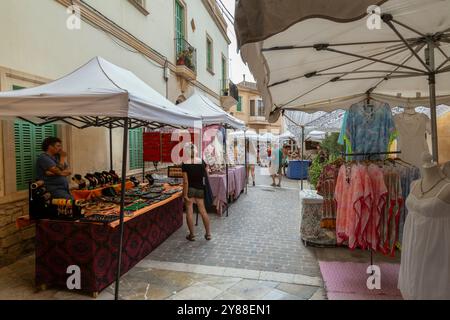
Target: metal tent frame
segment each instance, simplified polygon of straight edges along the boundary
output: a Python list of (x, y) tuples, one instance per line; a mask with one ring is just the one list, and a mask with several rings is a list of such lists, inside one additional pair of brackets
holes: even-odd
[(184, 127), (178, 127), (157, 122), (143, 120), (134, 118), (124, 117), (104, 117), (82, 116), (75, 117), (37, 117), (43, 121), (38, 123), (22, 117), (16, 117), (37, 126), (41, 126), (47, 124), (59, 122), (72, 126), (79, 129), (84, 129), (92, 127), (103, 127), (109, 129), (110, 155), (110, 163), (111, 169), (113, 169), (112, 150), (112, 130), (116, 128), (124, 128), (123, 139), (121, 185), (120, 218), (120, 233), (119, 250), (115, 290), (115, 300), (118, 300), (119, 296), (119, 292), (121, 268), (121, 263), (123, 243), (124, 221), (124, 206), (126, 178), (128, 146), (128, 130), (143, 127), (147, 127), (155, 129), (166, 127), (179, 128), (186, 128)]
[[(369, 99), (375, 89), (384, 82), (391, 79), (428, 77), (429, 93), (432, 127), (432, 139), (433, 161), (439, 161), (438, 147), (436, 103), (436, 75), (450, 72), (450, 57), (440, 47), (440, 43), (450, 43), (450, 29), (430, 34), (425, 34), (398, 21), (390, 14), (382, 14), (381, 18), (395, 34), (397, 39), (383, 41), (338, 43), (319, 43), (307, 46), (280, 46), (260, 49), (264, 51), (315, 49), (317, 51), (326, 51), (357, 58), (349, 62), (340, 64), (273, 83), (268, 85), (269, 88), (294, 80), (302, 78), (310, 78), (333, 75), (333, 78), (281, 105), (275, 106), (276, 109), (297, 110), (287, 105), (301, 98), (307, 94), (329, 83), (344, 81), (356, 81), (374, 79), (379, 80), (375, 85), (367, 89), (366, 94)], [(394, 46), (388, 50), (384, 50), (372, 55), (366, 56), (344, 51), (340, 47), (367, 45), (372, 44), (393, 44)], [(335, 69), (354, 64), (363, 61), (369, 61), (364, 65), (347, 71), (331, 72)], [(392, 57), (409, 51), (410, 55), (400, 63), (394, 63), (386, 60)], [(395, 67), (391, 70), (386, 69), (380, 70), (362, 70), (376, 63), (380, 63), (388, 67)], [(402, 27), (418, 35), (417, 37), (405, 39), (398, 27)], [(413, 58), (417, 59), (424, 68), (409, 67), (405, 64)], [(436, 50), (446, 59), (437, 67), (435, 63)], [(357, 74), (381, 73), (385, 75), (364, 76), (358, 78)], [(421, 58), (418, 53), (425, 48), (425, 59)]]

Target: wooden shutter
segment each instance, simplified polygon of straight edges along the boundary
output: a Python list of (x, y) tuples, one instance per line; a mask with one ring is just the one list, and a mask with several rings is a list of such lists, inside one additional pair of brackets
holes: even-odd
[(36, 126), (23, 120), (16, 120), (14, 124), (15, 151), (16, 161), (16, 190), (24, 190), (28, 188), (28, 183), (36, 178), (36, 161), (39, 155), (43, 152), (41, 147), (44, 139), (50, 136), (56, 136), (56, 126), (54, 125)]
[(143, 167), (143, 132), (142, 128), (133, 129), (129, 130), (129, 170), (139, 169)]
[(176, 27), (175, 33), (176, 37), (176, 47), (177, 45), (176, 52), (177, 54), (184, 50), (184, 44), (183, 40), (185, 39), (185, 33), (184, 28), (185, 30), (184, 24), (185, 26), (184, 15), (184, 8), (179, 1), (175, 1), (175, 9), (176, 17), (175, 15)]
[(242, 96), (239, 96), (237, 106), (237, 111), (240, 112), (242, 111)]

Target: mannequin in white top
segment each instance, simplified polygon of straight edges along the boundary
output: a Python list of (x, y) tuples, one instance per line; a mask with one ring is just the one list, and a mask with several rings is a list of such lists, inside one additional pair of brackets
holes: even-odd
[(413, 189), (406, 201), (408, 212), (404, 227), (398, 286), (404, 299), (439, 299), (450, 300), (450, 243), (447, 239), (450, 239), (450, 181), (443, 173), (440, 167), (434, 162), (428, 152), (421, 155), (424, 161), (423, 170), (423, 179), (413, 182)]
[(394, 116), (394, 120), (398, 133), (397, 148), (401, 153), (401, 158), (406, 161), (420, 168), (422, 163), (420, 156), (423, 152), (429, 151), (428, 145), (426, 139), (426, 132), (431, 132), (431, 124), (429, 118), (424, 114), (416, 112), (414, 108), (405, 108), (403, 113), (398, 114)]
[(432, 156), (427, 152), (422, 153), (422, 159), (423, 163), (422, 168), (422, 172), (423, 178), (416, 183), (415, 182), (411, 192), (416, 196), (417, 199), (426, 199), (438, 196), (439, 199), (445, 202), (450, 204), (450, 180), (444, 173), (439, 166), (439, 165), (432, 161)]

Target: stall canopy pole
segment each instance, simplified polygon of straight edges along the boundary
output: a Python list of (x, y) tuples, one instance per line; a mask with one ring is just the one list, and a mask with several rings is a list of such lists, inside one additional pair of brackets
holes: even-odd
[(432, 137), (432, 148), (433, 160), (437, 163), (439, 160), (438, 147), (437, 124), (436, 99), (436, 82), (435, 59), (435, 55), (434, 53), (435, 49), (435, 45), (433, 39), (429, 38), (427, 41), (428, 45), (426, 52), (426, 59), (431, 71), (428, 78), (429, 84), (430, 108), (431, 115)]
[[(304, 140), (305, 127), (303, 126), (301, 126), (301, 130), (302, 134), (301, 133), (302, 138), (301, 151), (301, 156), (302, 162), (301, 167), (303, 167), (304, 155), (304, 150), (305, 138)], [(301, 190), (305, 189), (304, 188), (303, 181), (303, 176), (302, 174), (301, 181)]]
[[(143, 165), (142, 163), (143, 167), (142, 178), (142, 182), (145, 182), (145, 164), (144, 155), (144, 151), (142, 148), (142, 157)], [(142, 134), (142, 142), (144, 141), (144, 137), (145, 129), (144, 127)]]
[[(226, 211), (226, 215), (228, 218), (229, 204), (229, 182), (228, 173), (229, 175), (228, 168), (228, 163), (226, 155), (227, 145), (227, 141), (228, 140), (224, 139), (225, 157), (226, 174), (226, 196), (227, 202)], [(226, 128), (225, 129), (225, 138), (227, 133)]]
[(113, 153), (112, 146), (113, 148), (112, 137), (112, 123), (110, 123), (109, 126), (109, 134), (110, 150), (110, 170), (113, 170)]
[(245, 194), (247, 194), (248, 188), (248, 181), (249, 177), (248, 176), (248, 155), (249, 145), (246, 144), (249, 143), (249, 142), (246, 137), (246, 131), (244, 131), (244, 141), (245, 165)]
[(120, 214), (120, 235), (119, 250), (118, 259), (116, 280), (115, 291), (115, 300), (118, 300), (121, 269), (121, 260), (123, 240), (124, 220), (124, 204), (126, 188), (126, 176), (127, 162), (128, 140), (128, 133), (129, 119), (125, 117), (123, 128), (124, 132), (123, 133), (123, 145), (122, 168), (121, 191)]

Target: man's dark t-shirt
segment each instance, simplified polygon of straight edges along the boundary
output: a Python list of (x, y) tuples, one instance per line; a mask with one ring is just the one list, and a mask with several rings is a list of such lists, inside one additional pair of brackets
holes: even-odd
[[(66, 177), (62, 176), (48, 176), (44, 173), (52, 167), (58, 166), (60, 160), (59, 155), (54, 156), (56, 157), (51, 156), (46, 153), (42, 153), (38, 158), (36, 163), (36, 167), (37, 179), (44, 181), (46, 187), (53, 197), (58, 198), (65, 198), (70, 197), (69, 186), (68, 182)], [(66, 163), (63, 168), (67, 168)]]

